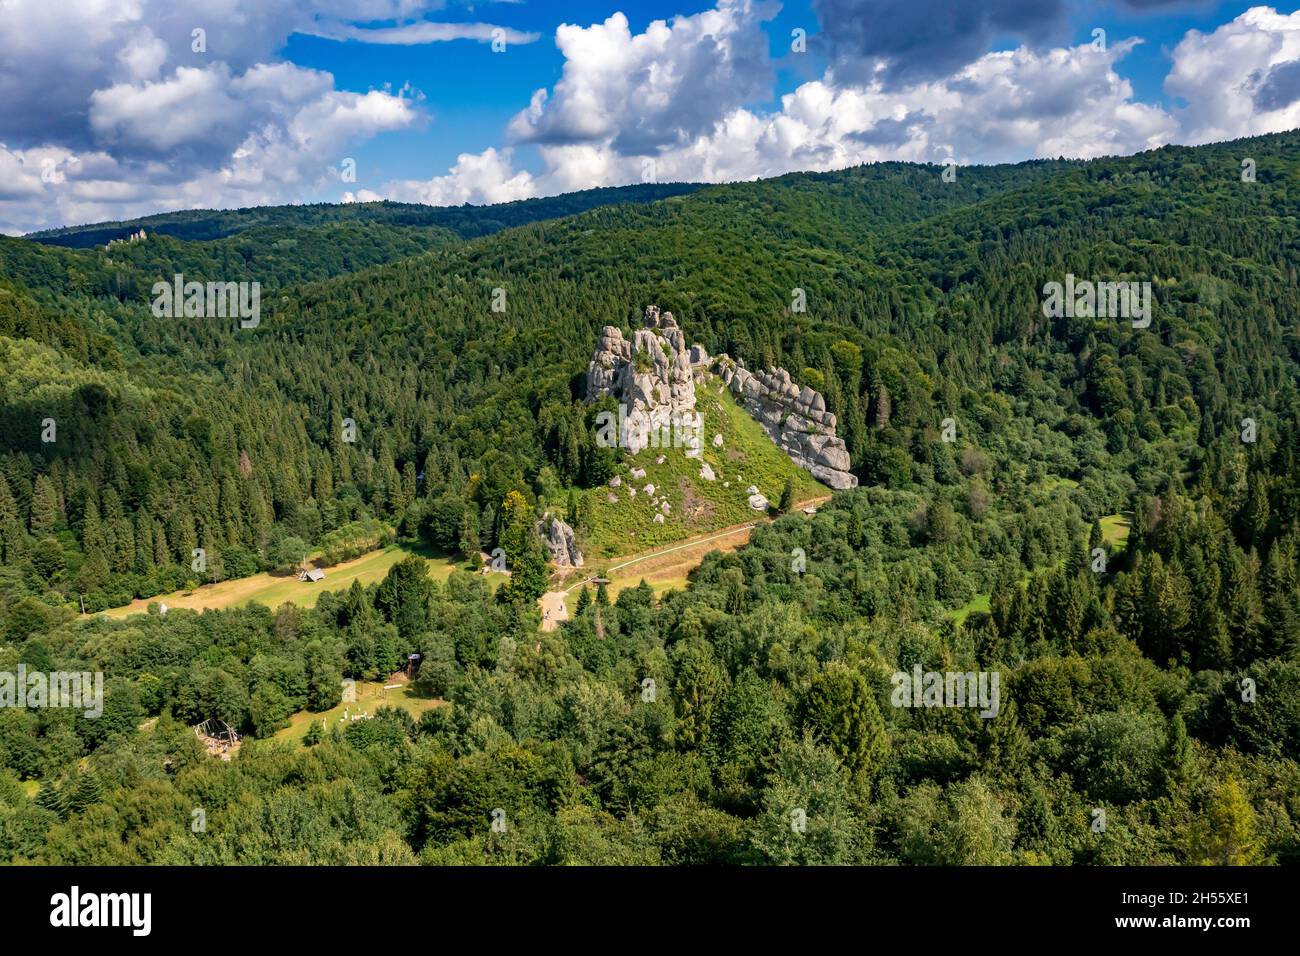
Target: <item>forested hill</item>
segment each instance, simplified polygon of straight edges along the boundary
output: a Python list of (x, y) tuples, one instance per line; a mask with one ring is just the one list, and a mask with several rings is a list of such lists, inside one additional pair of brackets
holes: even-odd
[(440, 207), (391, 201), (256, 207), (233, 210), (189, 210), (154, 215), (131, 220), (59, 228), (31, 233), (26, 237), (43, 243), (79, 248), (101, 246), (142, 229), (151, 234), (162, 234), (189, 241), (220, 239), (260, 227), (301, 228), (336, 223), (369, 223), (405, 227), (433, 227), (450, 230), (465, 238), (483, 235), (536, 221), (575, 214), (600, 206), (630, 202), (647, 202), (695, 191), (700, 185), (687, 183), (653, 184), (600, 188), (560, 195), (487, 206), (468, 205)]
[[(1193, 149), (1169, 148), (1122, 159), (963, 169), (948, 183), (936, 167), (890, 164), (704, 189), (658, 202), (612, 205), (463, 242), (444, 232), (416, 242), (402, 227), (330, 222), (317, 242), (240, 246), (269, 225), (209, 243), (163, 237), (94, 251), (55, 250), (19, 240), (0, 241), (0, 333), (16, 338), (6, 345), (5, 473), (17, 528), (67, 531), (61, 594), (90, 593), (92, 606), (151, 594), (158, 573), (202, 545), (264, 557), (281, 532), (313, 543), (345, 521), (373, 516), (443, 547), (496, 544), (498, 507), (509, 490), (556, 500), (607, 477), (612, 451), (597, 448), (578, 380), (602, 324), (633, 324), (650, 301), (673, 311), (695, 339), (757, 367), (778, 363), (827, 396), (863, 483), (898, 487), (951, 475), (953, 454), (970, 447), (995, 464), (986, 480), (1054, 476), (1074, 481), (1085, 514), (1120, 512), (1174, 480), (1213, 479), (1240, 448), (1239, 419), (1256, 418), (1262, 438), (1253, 456), (1292, 455), (1297, 371), (1296, 134)], [(305, 272), (339, 277), (265, 296), (258, 329), (202, 318), (156, 319), (147, 308), (153, 283), (180, 270), (190, 278), (258, 279), (275, 290)], [(1141, 331), (1120, 320), (1043, 317), (1041, 289), (1067, 275), (1152, 283), (1152, 324)], [(82, 574), (85, 515), (93, 503), (155, 546), (104, 555), (108, 573)], [(959, 444), (933, 441), (944, 418), (958, 424)], [(42, 443), (40, 421), (59, 420), (61, 440)], [(338, 439), (344, 416), (359, 424), (355, 444)], [(1241, 181), (1241, 156), (1255, 161), (1255, 182)], [(366, 264), (426, 248), (433, 250), (366, 270)], [(807, 312), (791, 312), (794, 290), (804, 290)], [(282, 207), (298, 215), (353, 207)]]
[[(0, 765), (42, 787), (37, 801), (0, 773), (0, 849), (14, 858), (72, 862), (568, 861), (631, 862), (1195, 863), (1300, 860), (1300, 391), (1300, 135), (1293, 133), (1102, 160), (956, 169), (895, 163), (704, 188), (551, 218), (494, 207), (437, 223), (372, 221), (344, 206), (309, 224), (192, 213), (200, 241), (164, 235), (102, 249), (0, 240), (0, 654), (10, 663), (108, 672), (111, 710), (100, 723), (11, 710), (0, 711)], [(779, 364), (826, 397), (861, 483), (815, 516), (785, 515), (738, 554), (708, 557), (686, 591), (582, 594), (571, 622), (540, 636), (535, 601), (548, 576), (534, 519), (551, 510), (587, 534), (584, 500), (627, 463), (599, 443), (582, 376), (602, 325), (634, 326), (649, 302), (673, 313), (692, 339), (758, 367)], [(494, 596), (479, 578), (429, 583), (419, 558), (398, 564), (381, 584), (321, 598), (321, 605), (77, 622), (74, 608), (95, 610), (213, 580), (293, 567), (305, 551), (350, 555), (393, 537), (468, 556), (502, 547), (513, 574)], [(183, 725), (217, 716), (258, 739), (338, 703), (339, 678), (383, 679), (414, 651), (425, 655), (419, 689), (448, 701), (418, 722), (392, 712), (291, 754), (255, 742), (231, 767), (203, 759)], [(999, 719), (891, 706), (890, 674), (914, 667), (998, 672), (1006, 697)], [(263, 281), (261, 321), (153, 315), (149, 290), (177, 270), (196, 281)], [(1144, 317), (1051, 308), (1046, 289), (1079, 281), (1148, 289)], [(170, 812), (220, 790), (222, 830), (205, 843), (172, 826)], [(499, 841), (483, 822), (504, 799), (521, 826)], [(278, 843), (259, 836), (283, 812), (303, 825)], [(790, 836), (791, 809), (807, 810), (808, 839)]]

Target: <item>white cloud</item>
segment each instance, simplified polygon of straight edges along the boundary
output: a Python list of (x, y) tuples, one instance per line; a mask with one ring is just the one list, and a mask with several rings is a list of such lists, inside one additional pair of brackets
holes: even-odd
[(1165, 82), (1166, 92), (1185, 101), (1186, 105), (1178, 110), (1183, 142), (1194, 144), (1287, 130), (1300, 126), (1300, 87), (1297, 83), (1296, 61), (1300, 59), (1300, 12), (1283, 15), (1268, 7), (1254, 7), (1208, 34), (1191, 30), (1173, 51), (1173, 66)]
[[(1165, 89), (1177, 102), (1172, 111), (1138, 101), (1116, 67), (1140, 40), (1113, 41), (1107, 48), (1044, 46), (1051, 23), (1023, 26), (1027, 45), (915, 70), (888, 64), (906, 52), (906, 29), (876, 40), (849, 29), (859, 0), (822, 0), (819, 8), (838, 11), (839, 53), (825, 72), (769, 104), (774, 68), (765, 27), (779, 9), (773, 0), (719, 0), (715, 9), (651, 22), (638, 34), (621, 12), (589, 26), (561, 24), (554, 35), (564, 65), (553, 87), (537, 89), (508, 123), (500, 146), (462, 153), (446, 175), (395, 181), (381, 191), (387, 197), (437, 204), (488, 203), (645, 180), (729, 181), (884, 160), (987, 162), (1129, 153), (1169, 142), (1203, 142), (1300, 126), (1300, 17), (1258, 6), (1209, 33), (1190, 31), (1175, 48)], [(492, 24), (447, 24), (422, 19), (438, 0), (22, 0), (7, 0), (0, 26), (0, 229), (10, 231), (196, 206), (237, 206), (301, 200), (340, 180), (338, 166), (353, 144), (387, 131), (410, 129), (424, 120), (414, 91), (343, 92), (328, 73), (276, 60), (293, 31), (382, 45), (492, 39)], [(193, 53), (190, 35), (196, 24), (207, 30), (207, 53)], [(865, 72), (843, 68), (854, 56), (885, 64)], [(911, 8), (902, 0), (890, 7), (924, 22), (926, 4)], [(345, 201), (378, 199), (379, 191), (357, 189)], [(535, 35), (506, 30), (507, 43), (530, 42)], [(515, 164), (526, 152), (539, 160), (530, 171)], [(77, 22), (76, 42), (68, 42), (68, 23)]]
[[(666, 144), (629, 154), (624, 148), (626, 103), (673, 102), (675, 87), (650, 71), (632, 69), (648, 88), (631, 90), (619, 86), (619, 64), (654, 62), (672, 74), (678, 50), (663, 24), (651, 25), (654, 55), (642, 58), (629, 53), (643, 37), (625, 37), (626, 21), (613, 17), (595, 34), (578, 30), (562, 47), (570, 57), (554, 98), (539, 90), (529, 107), (513, 119), (510, 133), (537, 141), (544, 170), (526, 181), (536, 194), (551, 194), (597, 186), (641, 182), (649, 168), (655, 180), (730, 181), (772, 176), (796, 170), (830, 170), (866, 162), (888, 160), (938, 162), (949, 156), (960, 162), (1009, 162), (1035, 157), (1087, 157), (1132, 152), (1162, 144), (1177, 136), (1177, 123), (1164, 110), (1134, 101), (1131, 85), (1114, 68), (1137, 41), (1113, 43), (1104, 51), (1085, 45), (1036, 52), (1026, 48), (988, 53), (945, 79), (895, 88), (876, 83), (836, 86), (831, 76), (805, 83), (781, 98), (779, 111), (763, 112), (722, 102), (705, 124), (699, 111), (684, 121), (667, 108), (655, 117), (656, 139)], [(492, 153), (497, 177), (521, 176), (502, 164), (505, 157)], [(463, 176), (455, 171), (434, 181), (446, 188)], [(687, 30), (678, 38), (689, 47), (697, 34)], [(587, 42), (613, 31), (614, 42)], [(613, 86), (618, 96), (604, 95)]]
[(229, 69), (222, 63), (206, 69), (178, 68), (170, 79), (140, 84), (119, 84), (93, 93), (90, 98), (90, 122), (98, 142), (135, 151), (167, 152), (180, 146), (214, 145), (227, 141), (243, 126), (251, 105), (240, 102), (231, 94)]
[(536, 195), (536, 185), (528, 172), (513, 170), (511, 151), (489, 148), (478, 154), (462, 153), (448, 174), (425, 181), (406, 181), (389, 184), (386, 191), (389, 198), (401, 201), (426, 203), (432, 205), (486, 204), (511, 201)]
[[(279, 60), (277, 55), (293, 32), (312, 32), (318, 24), (399, 23), (394, 29), (362, 30), (356, 38), (372, 42), (426, 43), (463, 37), (492, 39), (492, 24), (442, 25), (421, 19), (428, 11), (442, 8), (444, 0), (60, 0), (3, 0), (0, 30), (0, 230), (12, 232), (68, 223), (124, 218), (175, 208), (253, 205), (300, 200), (338, 180), (338, 165), (352, 144), (386, 131), (411, 128), (423, 120), (413, 90), (354, 92), (336, 90), (333, 75)], [(203, 29), (206, 49), (194, 51), (194, 30)], [(507, 30), (507, 42), (526, 42), (526, 35)], [(496, 192), (485, 182), (479, 192)]]
[(391, 28), (362, 28), (346, 24), (329, 24), (301, 30), (301, 32), (332, 40), (352, 40), (370, 44), (393, 45), (419, 45), (463, 39), (469, 39), (481, 42), (502, 41), (508, 45), (535, 43), (540, 37), (538, 33), (518, 31), (489, 23), (459, 23), (422, 21)]
[(146, 28), (131, 37), (117, 58), (122, 68), (123, 78), (126, 82), (139, 82), (157, 79), (168, 55), (168, 49), (166, 43), (154, 35), (150, 29)]
[(366, 189), (361, 189), (356, 192), (348, 191), (344, 192), (340, 201), (344, 203), (371, 202), (376, 202), (381, 201), (386, 198), (382, 194)]
[(607, 143), (620, 152), (634, 154), (677, 143), (710, 128), (719, 116), (742, 104), (769, 95), (772, 72), (762, 23), (776, 13), (777, 6), (748, 0), (719, 0), (717, 8), (693, 15), (653, 21), (642, 34), (633, 35), (625, 15), (617, 12), (603, 22), (585, 28), (564, 23), (556, 30), (556, 44), (565, 58), (563, 73), (552, 94), (540, 89), (534, 94), (529, 107), (515, 116), (508, 128), (513, 141), (547, 144)]

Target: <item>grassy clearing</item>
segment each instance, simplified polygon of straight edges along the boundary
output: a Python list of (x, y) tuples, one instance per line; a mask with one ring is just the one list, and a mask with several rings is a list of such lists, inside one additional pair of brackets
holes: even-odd
[(1108, 546), (1113, 546), (1114, 550), (1121, 550), (1125, 548), (1131, 528), (1131, 518), (1126, 514), (1114, 514), (1103, 516), (1100, 520), (1104, 543)]
[[(1130, 518), (1124, 514), (1114, 514), (1100, 517), (1104, 543), (1114, 552), (1124, 550), (1130, 530)], [(947, 615), (959, 624), (963, 623), (970, 614), (976, 612), (989, 612), (991, 595), (987, 592), (976, 595), (963, 606), (948, 611)], [(1021, 580), (1022, 587), (1030, 578), (1027, 574)]]
[(345, 713), (351, 716), (363, 713), (373, 715), (380, 706), (400, 707), (407, 710), (417, 720), (425, 712), (444, 702), (437, 699), (418, 696), (408, 683), (400, 687), (386, 690), (382, 682), (357, 682), (356, 687), (356, 701), (342, 704), (330, 710), (322, 712), (301, 711), (290, 718), (289, 726), (277, 732), (272, 739), (300, 744), (312, 724), (320, 725), (323, 718), (326, 728), (340, 727), (345, 728), (348, 724)]
[(314, 607), (322, 592), (347, 589), (355, 579), (365, 586), (382, 580), (392, 566), (409, 554), (417, 554), (428, 559), (430, 578), (444, 582), (454, 570), (469, 567), (464, 562), (424, 549), (395, 544), (325, 569), (326, 579), (315, 583), (299, 581), (296, 576), (283, 576), (264, 573), (201, 587), (189, 593), (183, 591), (135, 601), (128, 605), (103, 611), (104, 615), (115, 619), (146, 612), (151, 602), (165, 603), (169, 608), (218, 609), (243, 605), (254, 602), (275, 608), (287, 602), (306, 608)]
[[(697, 389), (697, 408), (703, 418), (704, 446), (701, 458), (687, 458), (683, 448), (646, 448), (619, 467), (623, 484), (614, 490), (603, 486), (586, 492), (591, 508), (591, 530), (585, 535), (585, 551), (589, 562), (655, 548), (763, 517), (748, 506), (748, 486), (753, 485), (775, 505), (779, 500), (788, 476), (794, 478), (797, 501), (830, 493), (808, 471), (798, 468), (724, 388), (719, 394), (720, 380), (715, 378)], [(654, 523), (655, 508), (643, 488), (652, 484), (660, 497), (666, 492), (671, 510), (662, 524)], [(700, 478), (701, 464), (708, 463), (716, 477), (713, 482)], [(645, 478), (631, 479), (631, 467), (645, 469)], [(722, 434), (723, 447), (713, 447), (714, 435)], [(630, 496), (629, 487), (636, 488), (636, 497)], [(610, 494), (618, 498), (616, 503), (608, 501)], [(661, 454), (665, 460), (661, 465), (656, 460)]]
[(949, 611), (948, 615), (959, 624), (963, 623), (970, 614), (975, 612), (988, 613), (990, 609), (991, 594), (983, 593), (975, 596), (962, 607)]
[[(607, 589), (612, 598), (623, 590), (638, 585), (644, 579), (658, 597), (670, 589), (684, 590), (688, 585), (688, 575), (710, 551), (727, 553), (737, 550), (748, 542), (754, 526), (769, 519), (756, 516), (745, 524), (703, 535), (664, 547), (622, 557), (594, 562), (583, 569), (583, 579), (589, 576), (609, 578)], [(798, 503), (800, 508), (810, 504), (819, 504), (829, 499), (831, 495), (822, 495)], [(578, 588), (571, 580), (568, 593), (575, 601)]]
[(619, 593), (626, 589), (638, 586), (643, 578), (651, 588), (657, 599), (670, 590), (684, 591), (688, 586), (688, 577), (685, 573), (665, 577), (646, 575), (612, 579), (612, 583), (608, 587), (611, 599), (616, 599)]

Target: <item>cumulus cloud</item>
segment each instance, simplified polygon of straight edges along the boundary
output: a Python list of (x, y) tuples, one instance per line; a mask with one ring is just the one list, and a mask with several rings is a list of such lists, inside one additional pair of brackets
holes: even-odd
[(621, 154), (637, 154), (681, 142), (710, 129), (719, 116), (740, 105), (770, 95), (772, 71), (762, 24), (776, 13), (777, 5), (746, 0), (720, 0), (717, 8), (693, 15), (653, 21), (643, 33), (633, 35), (625, 15), (617, 12), (602, 23), (586, 27), (564, 24), (556, 30), (556, 44), (565, 58), (563, 72), (552, 93), (536, 90), (528, 107), (515, 116), (507, 130), (514, 141), (549, 145), (606, 143)]
[[(319, 23), (331, 23), (360, 42), (417, 44), (465, 38), (493, 39), (492, 24), (442, 24), (423, 18), (444, 6), (443, 0), (61, 0), (5, 0), (0, 23), (0, 144), (0, 228), (8, 233), (67, 223), (131, 217), (171, 208), (250, 205), (291, 201), (336, 179), (343, 151), (365, 138), (418, 125), (424, 117), (411, 90), (352, 92), (336, 89), (333, 75), (279, 60), (278, 54), (292, 33), (318, 32)], [(353, 24), (397, 23), (397, 27), (356, 30)], [(528, 42), (528, 35), (505, 30), (507, 42)]]
[[(1139, 151), (1172, 142), (1204, 142), (1300, 127), (1300, 12), (1287, 15), (1259, 6), (1208, 33), (1190, 30), (1174, 50), (1166, 87), (1177, 105), (1171, 109), (1139, 101), (1117, 67), (1141, 40), (1124, 38), (1098, 50), (1093, 44), (1054, 46), (1027, 42), (1010, 51), (977, 52), (997, 32), (1043, 39), (1058, 27), (1059, 7), (999, 1), (942, 19), (925, 3), (819, 1), (816, 6), (831, 37), (826, 72), (780, 98), (779, 109), (755, 109), (768, 80), (766, 60), (757, 53), (758, 25), (770, 11), (736, 0), (724, 1), (713, 11), (654, 23), (635, 36), (621, 14), (589, 27), (561, 26), (555, 40), (566, 59), (560, 79), (552, 89), (539, 89), (508, 125), (507, 142), (536, 145), (540, 168), (523, 175), (508, 163), (508, 154), (489, 151), (498, 176), (525, 191), (544, 194), (645, 180), (732, 181), (801, 170), (829, 170), (874, 160), (1012, 162), (1038, 157), (1088, 158)], [(475, 169), (461, 162), (427, 194), (474, 198), (488, 191), (469, 184)], [(959, 27), (963, 35), (952, 51), (933, 51), (928, 45)], [(1151, 9), (1175, 4), (1143, 0), (1116, 0), (1122, 6)], [(869, 15), (855, 27), (848, 23), (855, 10)], [(853, 58), (870, 69), (847, 70), (844, 63)], [(865, 25), (881, 27), (868, 38)]]
[(469, 39), (481, 42), (501, 41), (508, 45), (534, 43), (541, 37), (536, 32), (524, 32), (487, 23), (456, 23), (423, 21), (390, 28), (363, 28), (345, 24), (328, 24), (302, 32), (333, 40), (353, 40), (371, 44), (394, 45), (417, 45), (461, 39)]
[(530, 172), (513, 170), (511, 151), (489, 148), (478, 154), (462, 153), (448, 174), (425, 181), (404, 181), (391, 184), (387, 187), (388, 197), (396, 200), (426, 203), (432, 205), (486, 204), (511, 201), (530, 197), (537, 194), (537, 189)]
[[(879, 77), (863, 84), (843, 85), (832, 71), (780, 98), (780, 109), (768, 112), (721, 102), (710, 117), (666, 111), (656, 118), (656, 134), (632, 152), (616, 101), (599, 99), (600, 73), (613, 59), (627, 59), (638, 38), (621, 38), (626, 23), (613, 23), (617, 44), (568, 43), (567, 56), (595, 58), (595, 65), (567, 60), (563, 78), (584, 77), (549, 99), (535, 96), (533, 105), (511, 123), (512, 132), (547, 130), (547, 110), (557, 103), (576, 104), (558, 113), (568, 135), (536, 135), (543, 169), (535, 175), (519, 174), (506, 164), (509, 155), (490, 152), (495, 175), (539, 195), (592, 187), (653, 180), (731, 181), (771, 176), (797, 170), (828, 170), (879, 160), (997, 162), (1056, 156), (1088, 157), (1131, 152), (1160, 145), (1176, 135), (1177, 122), (1162, 109), (1134, 101), (1131, 84), (1114, 69), (1139, 41), (1127, 39), (1100, 50), (1090, 44), (1035, 52), (1028, 48), (988, 53), (945, 78), (896, 87)], [(486, 191), (457, 185), (477, 170), (462, 162), (428, 194), (471, 198)], [(658, 41), (655, 61), (672, 65), (678, 52), (668, 36)], [(650, 94), (642, 89), (620, 97), (619, 103)], [(409, 185), (393, 195), (419, 196)], [(689, 47), (692, 33), (686, 32), (678, 39)]]
[(909, 83), (945, 76), (981, 57), (995, 38), (1014, 35), (1032, 47), (1060, 35), (1065, 26), (1065, 7), (1062, 0), (983, 0), (977, 3), (954, 3), (950, 0), (812, 0), (822, 27), (817, 39), (832, 62), (835, 74), (846, 82), (859, 82), (872, 79), (891, 85)]
[[(822, 28), (810, 32), (818, 73), (772, 103), (773, 69), (767, 26), (779, 10), (776, 0), (719, 0), (712, 10), (651, 22), (638, 34), (622, 12), (587, 26), (561, 23), (554, 35), (564, 65), (554, 85), (537, 89), (505, 126), (499, 146), (463, 152), (444, 174), (342, 193), (345, 202), (389, 198), (435, 204), (492, 203), (606, 185), (655, 180), (729, 181), (884, 160), (982, 162), (1129, 153), (1169, 142), (1204, 142), (1300, 126), (1300, 16), (1257, 6), (1210, 32), (1189, 31), (1170, 53), (1169, 108), (1140, 102), (1117, 67), (1140, 40), (1116, 40), (1105, 49), (1060, 43), (1064, 0), (992, 0), (937, 9), (932, 0), (813, 0)], [(426, 119), (413, 90), (340, 91), (331, 74), (276, 59), (288, 35), (297, 31), (344, 41), (404, 45), (462, 39), (527, 43), (536, 36), (480, 23), (438, 23), (424, 17), (440, 0), (66, 0), (5, 0), (7, 16), (0, 20), (0, 229), (7, 231), (197, 206), (236, 206), (300, 200), (342, 181), (337, 167), (352, 144), (385, 132), (411, 129)], [(1134, 10), (1173, 6), (1160, 0), (1111, 0)], [(64, 43), (70, 8), (79, 21), (78, 43)], [(206, 52), (195, 53), (191, 32), (206, 23)], [(990, 44), (1009, 36), (1021, 39), (1016, 49), (989, 52)]]
[(1173, 66), (1165, 82), (1165, 91), (1185, 103), (1177, 110), (1182, 130), (1182, 141), (1195, 144), (1292, 129), (1300, 125), (1300, 66), (1300, 12), (1284, 15), (1266, 7), (1255, 7), (1209, 33), (1191, 30), (1173, 50)]

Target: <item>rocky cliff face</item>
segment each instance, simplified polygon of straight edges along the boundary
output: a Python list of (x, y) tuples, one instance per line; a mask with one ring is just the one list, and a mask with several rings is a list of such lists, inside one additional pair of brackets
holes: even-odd
[[(587, 400), (592, 401), (605, 394), (614, 395), (627, 410), (620, 420), (620, 445), (634, 455), (649, 445), (663, 446), (662, 436), (695, 432), (698, 443), (698, 418), (696, 414), (695, 375), (692, 364), (693, 350), (688, 350), (683, 332), (677, 325), (671, 313), (663, 313), (654, 305), (645, 309), (644, 328), (636, 330), (630, 343), (616, 326), (604, 326), (587, 371)], [(697, 354), (704, 357), (703, 348)]]
[(835, 435), (836, 417), (827, 410), (823, 396), (808, 386), (801, 387), (794, 383), (785, 369), (778, 368), (752, 373), (725, 354), (717, 357), (715, 363), (718, 373), (733, 393), (770, 436), (797, 464), (834, 489), (852, 488), (858, 484), (857, 478), (849, 472), (851, 461), (844, 442)]
[(687, 455), (698, 455), (701, 438), (694, 385), (711, 371), (717, 373), (767, 433), (795, 462), (835, 490), (857, 486), (844, 441), (835, 435), (836, 416), (828, 411), (823, 397), (811, 388), (797, 386), (783, 368), (752, 373), (725, 354), (712, 359), (700, 345), (687, 346), (685, 336), (671, 314), (649, 305), (644, 312), (644, 328), (635, 331), (630, 343), (615, 326), (604, 326), (587, 371), (587, 401), (609, 394), (617, 397), (627, 410), (620, 423), (620, 444), (634, 455), (668, 430), (684, 426), (695, 429), (695, 447), (688, 446)]
[(550, 554), (552, 560), (558, 567), (583, 567), (585, 557), (577, 547), (573, 529), (561, 519), (547, 514), (538, 524), (538, 532), (543, 535), (543, 540)]

